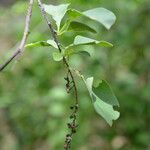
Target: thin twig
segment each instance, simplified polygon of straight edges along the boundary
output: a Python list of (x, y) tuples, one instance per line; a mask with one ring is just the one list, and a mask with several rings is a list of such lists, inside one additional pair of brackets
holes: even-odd
[(26, 17), (25, 24), (24, 32), (20, 45), (16, 51), (5, 63), (0, 66), (0, 72), (4, 70), (7, 66), (7, 65), (13, 61), (19, 54), (23, 53), (26, 42), (28, 37), (29, 33), (30, 22), (32, 14), (32, 11), (34, 0), (30, 0), (29, 3), (28, 9)]
[[(78, 94), (75, 80), (73, 74), (71, 70), (68, 62), (66, 58), (64, 57), (63, 56), (63, 61), (71, 78), (71, 82), (73, 83), (73, 87), (75, 96), (75, 105), (70, 109), (73, 109), (73, 112), (71, 116), (70, 117), (71, 121), (72, 122), (68, 123), (68, 128), (70, 129), (70, 133), (66, 135), (66, 139), (65, 141), (64, 148), (65, 150), (69, 150), (71, 146), (72, 137), (75, 132), (76, 134), (76, 129), (78, 125), (76, 123), (76, 117), (78, 109)], [(53, 27), (46, 14), (46, 12), (42, 3), (41, 0), (37, 0), (43, 16), (46, 21), (51, 32), (52, 36), (54, 40), (57, 45), (58, 49), (60, 53), (62, 52), (61, 45), (59, 42), (57, 35), (57, 33)], [(68, 85), (69, 83), (70, 84), (70, 81), (67, 74), (67, 87), (67, 89), (70, 85)]]

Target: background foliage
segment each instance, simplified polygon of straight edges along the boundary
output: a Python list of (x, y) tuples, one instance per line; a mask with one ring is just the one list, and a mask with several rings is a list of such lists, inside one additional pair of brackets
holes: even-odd
[[(93, 109), (90, 99), (87, 92), (82, 83), (78, 83), (79, 94), (80, 98), (80, 106), (79, 119), (80, 125), (77, 133), (74, 138), (72, 149), (75, 150), (114, 150), (118, 149), (125, 150), (146, 150), (150, 149), (150, 129), (149, 125), (150, 119), (150, 72), (149, 68), (150, 64), (149, 41), (150, 30), (149, 29), (150, 23), (149, 19), (150, 15), (150, 6), (148, 0), (132, 0), (128, 1), (124, 0), (95, 0), (91, 1), (81, 0), (66, 0), (48, 1), (44, 2), (55, 4), (66, 3), (70, 2), (72, 7), (81, 10), (85, 10), (96, 7), (104, 7), (114, 12), (117, 17), (117, 22), (109, 32), (104, 27), (94, 24), (94, 27), (100, 31), (96, 37), (91, 33), (91, 37), (98, 39), (103, 39), (109, 41), (114, 44), (114, 48), (103, 48), (88, 46), (84, 47), (91, 52), (92, 60), (88, 57), (75, 55), (72, 57), (71, 64), (78, 67), (88, 78), (92, 73), (96, 79), (102, 77), (110, 82), (120, 102), (120, 110), (121, 114), (120, 119), (116, 121), (112, 128), (107, 125), (104, 120), (97, 115)], [(33, 150), (62, 149), (64, 137), (67, 129), (66, 124), (68, 120), (69, 108), (73, 101), (73, 97), (66, 94), (64, 86), (65, 82), (63, 78), (65, 73), (62, 64), (53, 61), (50, 54), (51, 49), (47, 48), (39, 48), (27, 49), (23, 55), (18, 61), (11, 64), (4, 73), (0, 73), (0, 150)], [(25, 1), (14, 1), (6, 6), (9, 1), (0, 1), (0, 64), (14, 51), (16, 44), (21, 38), (24, 25), (24, 16), (27, 6)], [(31, 34), (28, 41), (31, 42), (49, 39), (49, 32), (46, 24), (42, 20), (38, 7), (35, 4), (31, 28)], [(71, 31), (69, 34), (65, 34), (61, 40), (64, 42), (71, 42), (75, 35)], [(92, 26), (91, 22), (86, 22)]]

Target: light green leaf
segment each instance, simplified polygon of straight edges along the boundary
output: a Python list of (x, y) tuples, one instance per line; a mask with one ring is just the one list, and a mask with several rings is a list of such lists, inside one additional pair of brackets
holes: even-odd
[(96, 95), (102, 100), (107, 103), (111, 105), (118, 106), (119, 106), (119, 103), (116, 97), (108, 83), (104, 80), (101, 80), (101, 81), (97, 87), (93, 87), (93, 90)]
[(65, 55), (68, 56), (78, 53), (82, 51), (84, 51), (90, 54), (89, 52), (84, 49), (80, 49), (79, 46), (86, 45), (96, 45), (106, 47), (110, 47), (114, 46), (110, 43), (105, 41), (98, 41), (94, 39), (89, 38), (78, 35), (78, 36), (75, 37), (73, 44), (71, 44), (65, 48)]
[(53, 59), (56, 61), (61, 61), (63, 59), (63, 55), (59, 52), (53, 52)]
[(47, 40), (47, 43), (57, 49), (58, 49), (58, 47), (55, 41), (53, 40)]
[(105, 41), (98, 41), (94, 39), (89, 38), (78, 35), (78, 36), (75, 37), (74, 41), (74, 45), (97, 45), (105, 47), (111, 47), (114, 46), (110, 43)]
[(93, 82), (94, 78), (92, 77), (90, 77), (86, 79), (85, 82), (86, 85), (90, 95), (92, 97), (93, 92), (92, 91)]
[(93, 104), (95, 109), (97, 113), (103, 117), (110, 126), (112, 126), (113, 122), (111, 121), (116, 120), (119, 118), (120, 114), (119, 112), (114, 110), (112, 106), (104, 102), (96, 96), (95, 95), (96, 100)]
[(110, 11), (104, 8), (100, 7), (99, 7), (97, 8), (96, 8), (82, 12), (78, 11), (74, 9), (69, 9), (67, 12), (68, 16), (72, 19), (74, 19), (78, 17), (82, 17), (80, 16), (86, 17), (97, 22), (102, 24), (103, 25), (108, 29), (112, 28), (111, 27), (115, 22), (116, 21), (116, 17), (113, 12)]
[(115, 23), (116, 17), (112, 12), (104, 8), (103, 8), (99, 7), (101, 8), (96, 8), (89, 10), (88, 10), (84, 12), (83, 13), (83, 14), (91, 19), (95, 20), (102, 24), (108, 29), (110, 29), (113, 24)]
[[(87, 78), (86, 81), (82, 75), (82, 78), (84, 81), (86, 85), (90, 95), (95, 109), (97, 113), (103, 117), (110, 126), (112, 125), (113, 121), (114, 120), (118, 119), (120, 115), (120, 113), (119, 112), (114, 110), (113, 107), (114, 106), (110, 104), (106, 102), (105, 103), (105, 99), (104, 95), (107, 93), (104, 91), (104, 94), (102, 94), (103, 96), (101, 96), (101, 98), (96, 95), (93, 90), (93, 77)], [(101, 92), (102, 93), (103, 89)], [(110, 99), (109, 102), (111, 101)], [(99, 90), (101, 90), (100, 88)], [(107, 96), (106, 97), (107, 99)]]
[(25, 48), (30, 48), (35, 47), (48, 46), (52, 46), (45, 41), (39, 41), (37, 42), (36, 42), (28, 44), (25, 45)]
[(48, 46), (55, 47), (53, 48), (58, 49), (57, 45), (54, 40), (49, 40), (45, 41), (40, 41), (28, 44), (26, 44), (25, 48), (39, 47)]
[(67, 11), (67, 9), (70, 4), (62, 4), (57, 6), (51, 5), (47, 5), (45, 4), (43, 5), (45, 10), (48, 14), (52, 16), (52, 18), (55, 20), (57, 27), (58, 32), (60, 28), (61, 20), (62, 20), (64, 16)]

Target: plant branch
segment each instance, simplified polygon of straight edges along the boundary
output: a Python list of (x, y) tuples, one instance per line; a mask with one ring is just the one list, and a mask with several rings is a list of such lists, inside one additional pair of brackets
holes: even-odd
[(16, 51), (5, 63), (0, 66), (0, 72), (4, 70), (7, 66), (7, 65), (13, 61), (19, 54), (23, 53), (26, 42), (28, 37), (29, 33), (30, 22), (32, 14), (32, 11), (34, 0), (30, 0), (29, 3), (29, 4), (26, 17), (25, 24), (24, 32), (20, 45)]
[[(43, 16), (46, 21), (46, 22), (48, 25), (51, 32), (53, 38), (57, 45), (59, 52), (62, 52), (61, 45), (58, 40), (57, 33), (53, 27), (46, 14), (45, 10), (41, 1), (42, 0), (37, 0)], [(73, 74), (71, 70), (68, 62), (65, 57), (63, 57), (63, 61), (67, 68), (72, 80), (74, 86), (74, 90), (75, 94), (76, 104), (78, 104), (78, 98), (77, 89), (74, 77), (73, 78)]]
[(42, 0), (37, 0), (40, 8), (43, 16), (45, 20), (48, 25), (51, 32), (53, 38), (55, 42), (56, 43), (59, 50), (60, 53), (61, 51), (60, 42), (59, 44), (56, 34), (57, 36), (57, 34), (53, 27), (46, 14), (46, 12), (41, 1)]
[[(66, 139), (65, 141), (64, 148), (65, 150), (69, 150), (71, 146), (72, 138), (73, 134), (76, 133), (76, 129), (78, 125), (76, 123), (76, 117), (78, 109), (78, 94), (75, 80), (69, 64), (66, 58), (64, 56), (63, 58), (63, 62), (65, 65), (67, 69), (69, 76), (70, 74), (71, 82), (69, 79), (68, 74), (66, 79), (65, 77), (66, 82), (67, 80), (66, 88), (69, 88), (67, 92), (71, 91), (70, 90), (70, 82), (74, 83), (73, 84), (73, 86), (75, 97), (75, 105), (70, 108), (73, 110), (73, 111), (70, 117), (70, 123), (67, 124), (68, 128), (70, 129), (70, 133), (66, 135)], [(51, 32), (52, 36), (54, 40), (57, 45), (58, 49), (60, 53), (62, 52), (61, 45), (59, 42), (57, 35), (57, 33), (53, 27), (46, 14), (46, 12), (42, 3), (41, 0), (37, 0), (43, 16), (46, 21)]]

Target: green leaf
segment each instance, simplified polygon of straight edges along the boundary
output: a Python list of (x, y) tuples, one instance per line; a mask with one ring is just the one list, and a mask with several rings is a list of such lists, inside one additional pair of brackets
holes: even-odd
[(93, 33), (97, 33), (96, 32), (94, 29), (87, 25), (80, 22), (72, 21), (69, 26), (68, 28), (69, 32), (70, 30), (75, 31), (88, 31)]
[(47, 40), (47, 43), (57, 49), (58, 49), (58, 47), (55, 41), (53, 40)]
[(76, 54), (80, 54), (86, 56), (90, 56), (90, 53), (87, 51), (83, 49), (78, 49), (80, 48), (76, 49), (75, 47), (73, 48), (68, 48), (66, 49), (64, 54), (66, 55), (64, 56), (68, 56), (66, 57)]
[(63, 55), (59, 52), (53, 52), (53, 59), (56, 61), (61, 61), (63, 59)]
[(53, 48), (58, 49), (57, 45), (54, 40), (49, 40), (45, 41), (40, 41), (28, 44), (26, 44), (25, 48), (39, 47), (48, 46), (55, 47)]
[[(95, 109), (97, 113), (103, 117), (110, 126), (112, 125), (113, 121), (114, 120), (118, 119), (120, 115), (120, 113), (119, 112), (114, 110), (113, 107), (114, 106), (110, 104), (106, 102), (105, 103), (105, 98), (104, 95), (106, 94), (105, 90), (103, 95), (102, 93), (103, 90), (102, 89), (101, 93), (103, 96), (103, 97), (101, 96), (101, 98), (96, 95), (93, 90), (93, 77), (87, 78), (86, 81), (82, 75), (82, 78), (84, 81), (86, 85), (90, 95)], [(107, 95), (106, 98), (107, 100)], [(110, 99), (109, 102), (111, 101)], [(99, 90), (101, 90), (100, 88)]]
[(51, 5), (47, 5), (45, 4), (43, 5), (45, 10), (48, 14), (52, 16), (52, 18), (55, 20), (57, 27), (58, 32), (60, 28), (61, 20), (62, 20), (64, 16), (67, 11), (67, 9), (70, 4), (62, 4), (57, 6)]
[(104, 80), (101, 80), (101, 81), (97, 87), (93, 87), (93, 90), (96, 95), (102, 100), (107, 103), (111, 105), (118, 106), (119, 106), (119, 103), (116, 97), (108, 83)]
[(60, 30), (57, 34), (60, 35), (66, 32), (67, 32), (68, 29), (71, 21), (72, 20), (68, 19)]
[(82, 50), (81, 50), (77, 53), (81, 55), (90, 57), (91, 56), (89, 52)]
[(36, 42), (28, 44), (25, 45), (25, 48), (30, 48), (35, 47), (48, 46), (52, 46), (45, 41), (39, 41), (37, 42)]
[(69, 29), (76, 31), (89, 31), (95, 33), (96, 31), (92, 28), (87, 25), (86, 25), (82, 23), (73, 21), (75, 19), (79, 17), (85, 17), (91, 20), (93, 20), (97, 22), (102, 24), (103, 25), (108, 29), (110, 29), (110, 28), (114, 23), (116, 19), (116, 16), (110, 11), (104, 8), (98, 7), (100, 8), (95, 8), (90, 10), (84, 11), (86, 12), (81, 12), (77, 10), (73, 9), (68, 9), (67, 11), (68, 17), (69, 15), (68, 19), (61, 29), (60, 33), (58, 34), (60, 35), (68, 30), (71, 30)]
[(83, 49), (80, 49), (79, 46), (86, 45), (96, 45), (106, 47), (110, 47), (114, 46), (110, 43), (105, 41), (98, 41), (94, 39), (89, 38), (78, 35), (78, 36), (75, 37), (73, 44), (71, 44), (65, 48), (65, 56), (69, 56), (80, 52), (83, 51), (90, 54), (87, 50)]
[(72, 20), (83, 15), (82, 12), (79, 11), (74, 9), (68, 9), (67, 13), (69, 17), (70, 20)]
[(65, 24), (63, 26), (58, 34), (60, 35), (68, 31), (82, 32), (86, 31), (94, 33), (96, 33), (96, 30), (85, 24), (80, 22), (75, 21), (67, 20)]
[(113, 12), (110, 11), (104, 8), (100, 7), (96, 8), (82, 12), (78, 11), (74, 9), (68, 9), (67, 13), (70, 18), (73, 19), (77, 18), (78, 17), (82, 17), (80, 16), (86, 17), (91, 20), (93, 20), (97, 22), (102, 24), (102, 25), (108, 29), (110, 29), (113, 24), (115, 23), (116, 17)]
[(78, 36), (75, 37), (74, 41), (74, 45), (97, 45), (105, 47), (111, 47), (114, 46), (110, 43), (105, 41), (98, 41), (94, 39), (89, 38), (78, 35)]
[(101, 8), (96, 8), (83, 12), (83, 14), (91, 19), (95, 20), (96, 21), (97, 21), (102, 24), (108, 29), (110, 29), (113, 24), (115, 23), (116, 17), (112, 12), (104, 8), (99, 7)]
[(93, 104), (95, 109), (97, 113), (103, 117), (110, 126), (112, 126), (113, 123), (112, 120), (117, 120), (119, 118), (120, 114), (119, 112), (114, 110), (112, 106), (106, 103), (101, 100), (96, 96), (95, 95), (96, 100)]

